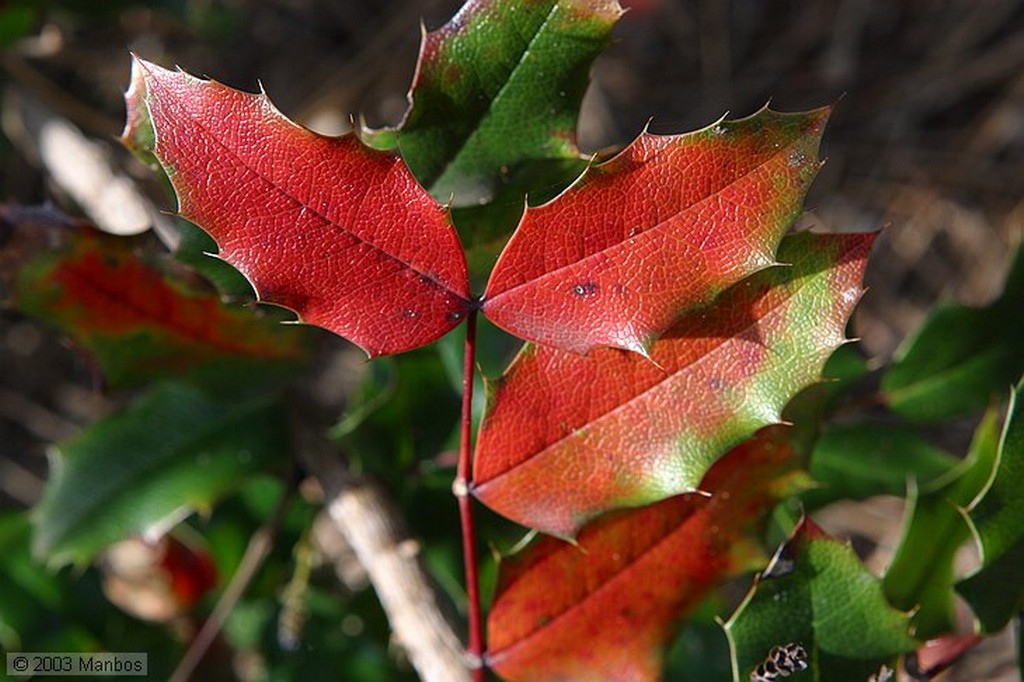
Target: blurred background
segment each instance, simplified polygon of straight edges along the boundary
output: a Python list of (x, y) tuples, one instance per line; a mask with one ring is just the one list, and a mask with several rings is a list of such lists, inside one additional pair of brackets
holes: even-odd
[[(982, 304), (999, 292), (1012, 245), (1024, 232), (1024, 2), (1017, 0), (770, 0), (631, 0), (610, 49), (598, 59), (580, 123), (580, 146), (588, 152), (626, 143), (649, 123), (652, 133), (676, 133), (706, 126), (724, 115), (745, 117), (767, 104), (783, 112), (836, 105), (822, 148), (827, 162), (809, 196), (804, 224), (826, 230), (867, 231), (885, 227), (868, 271), (869, 292), (855, 317), (854, 329), (868, 355), (885, 361), (938, 299)], [(422, 29), (438, 28), (458, 9), (458, 0), (9, 0), (0, 3), (0, 79), (4, 136), (0, 141), (0, 202), (52, 202), (75, 214), (102, 215), (103, 207), (89, 204), (97, 190), (79, 186), (84, 175), (107, 187), (126, 182), (142, 208), (122, 231), (137, 231), (166, 219), (154, 211), (173, 208), (159, 182), (115, 142), (124, 118), (122, 94), (129, 78), (129, 52), (246, 90), (265, 89), (282, 113), (318, 131), (335, 135), (349, 129), (350, 116), (364, 116), (371, 125), (397, 124), (404, 111)], [(46, 476), (45, 448), (109, 408), (88, 371), (55, 333), (10, 312), (0, 315), (0, 507), (26, 508), (37, 499)], [(55, 154), (39, 142), (38, 129), (44, 119), (69, 123), (72, 137)], [(348, 622), (350, 631), (384, 626)]]

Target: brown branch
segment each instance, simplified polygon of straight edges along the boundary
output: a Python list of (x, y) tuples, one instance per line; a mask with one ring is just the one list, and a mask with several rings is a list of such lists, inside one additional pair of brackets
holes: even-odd
[(351, 476), (324, 438), (311, 439), (309, 429), (297, 429), (305, 433), (297, 453), (303, 466), (319, 480), (325, 495), (325, 506), (332, 521), (347, 541), (364, 567), (386, 613), (395, 639), (406, 651), (413, 666), (425, 682), (469, 682), (470, 678), (462, 645), (454, 630), (443, 614), (434, 590), (418, 559), (418, 544), (410, 537), (398, 512), (383, 491), (373, 483)]

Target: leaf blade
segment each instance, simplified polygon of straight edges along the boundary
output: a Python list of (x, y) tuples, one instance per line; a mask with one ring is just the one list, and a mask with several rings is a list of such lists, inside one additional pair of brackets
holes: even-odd
[(108, 236), (48, 208), (6, 206), (0, 209), (0, 217), (12, 228), (12, 235), (0, 257), (0, 263), (9, 267), (13, 305), (22, 312), (49, 323), (83, 347), (98, 364), (106, 381), (113, 386), (129, 386), (192, 371), (205, 371), (228, 362), (299, 367), (308, 353), (308, 338), (300, 329), (281, 326), (260, 311), (226, 307), (214, 293), (202, 290), (185, 272), (172, 270), (169, 263), (141, 256), (134, 241)]
[[(471, 307), (465, 259), (446, 211), (425, 193), (396, 155), (364, 147), (354, 135), (328, 139), (295, 125), (274, 108), (265, 95), (248, 94), (135, 59), (128, 111), (145, 107), (155, 132), (154, 152), (166, 170), (177, 195), (181, 214), (210, 233), (218, 243), (221, 257), (245, 274), (261, 299), (295, 310), (303, 321), (329, 329), (361, 346), (372, 357), (409, 350), (437, 339), (459, 323)], [(129, 141), (142, 137), (130, 127), (143, 117), (131, 116), (123, 138)]]
[(793, 674), (792, 680), (863, 680), (900, 654), (913, 650), (917, 643), (908, 633), (909, 621), (907, 615), (886, 604), (879, 581), (866, 570), (848, 546), (829, 536), (806, 516), (754, 584), (744, 601), (725, 625), (733, 657), (735, 680), (745, 679), (770, 653), (773, 646), (798, 645), (804, 649), (809, 664), (806, 670)]
[(571, 188), (544, 206), (528, 209), (493, 270), (483, 298), (483, 311), (495, 324), (524, 339), (579, 353), (604, 345), (642, 352), (685, 311), (710, 302), (720, 291), (744, 277), (775, 263), (774, 253), (785, 231), (799, 213), (804, 195), (818, 169), (817, 148), (829, 112), (828, 108), (801, 114), (780, 114), (766, 109), (746, 119), (721, 122), (695, 133), (673, 136), (643, 134), (615, 158), (592, 167)]
[(1024, 245), (1018, 245), (1001, 294), (988, 305), (978, 308), (952, 303), (936, 308), (917, 332), (898, 348), (893, 363), (883, 377), (882, 390), (891, 408), (907, 418), (923, 422), (934, 422), (982, 410), (993, 397), (999, 395), (1024, 372), (1024, 308), (1018, 304), (1024, 294)]
[(964, 511), (985, 487), (995, 471), (999, 448), (998, 421), (995, 411), (990, 411), (977, 428), (967, 457), (946, 475), (909, 499), (910, 512), (899, 543), (882, 582), (887, 599), (897, 608), (914, 611), (913, 620), (916, 634), (924, 638), (951, 631), (955, 624), (953, 585), (955, 579), (954, 562), (957, 551), (971, 535)]
[(95, 424), (55, 450), (50, 460), (54, 470), (33, 516), (35, 530), (33, 549), (36, 556), (45, 556), (52, 565), (87, 563), (104, 545), (144, 531), (185, 510), (203, 508), (249, 473), (272, 467), (287, 447), (286, 420), (274, 395), (218, 396), (187, 383), (166, 382), (158, 385), (135, 405)]
[(864, 499), (876, 495), (905, 496), (908, 479), (912, 478), (922, 484), (935, 480), (950, 470), (958, 460), (950, 454), (928, 442), (915, 430), (908, 426), (877, 421), (862, 420), (848, 424), (828, 425), (815, 443), (811, 456), (809, 474), (819, 485), (801, 495), (802, 502), (809, 511), (841, 499)]
[(458, 206), (475, 204), (492, 199), (510, 169), (524, 162), (579, 157), (574, 134), (579, 107), (587, 84), (590, 64), (608, 43), (611, 28), (623, 12), (616, 0), (542, 0), (526, 3), (515, 0), (469, 0), (452, 20), (437, 30), (423, 35), (416, 73), (409, 94), (410, 106), (398, 132), (399, 147), (416, 176), (440, 202), (453, 199)]
[(982, 566), (977, 572), (958, 583), (956, 589), (971, 604), (983, 632), (993, 633), (1005, 627), (1024, 602), (1024, 588), (1017, 579), (1024, 565), (1024, 506), (1021, 502), (1020, 494), (1024, 471), (1024, 384), (1020, 382), (1012, 394), (999, 444), (993, 475), (986, 488), (970, 506), (969, 516), (981, 549)]

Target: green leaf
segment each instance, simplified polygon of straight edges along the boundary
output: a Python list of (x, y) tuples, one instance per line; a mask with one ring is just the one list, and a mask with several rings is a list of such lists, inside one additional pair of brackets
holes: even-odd
[(990, 411), (977, 429), (967, 458), (956, 468), (920, 491), (912, 489), (907, 499), (910, 510), (900, 543), (883, 580), (886, 596), (893, 605), (904, 610), (916, 609), (913, 620), (916, 634), (923, 639), (951, 629), (954, 623), (952, 592), (954, 577), (953, 561), (959, 548), (971, 535), (963, 510), (980, 494), (994, 470), (998, 445), (998, 421), (996, 413)]
[(423, 37), (417, 70), (410, 92), (410, 107), (399, 130), (399, 148), (415, 176), (442, 203), (453, 198), (458, 206), (490, 201), (512, 169), (522, 162), (579, 157), (574, 130), (592, 62), (608, 43), (612, 26), (623, 12), (616, 0), (469, 0), (449, 23)]
[(823, 433), (815, 445), (810, 462), (810, 475), (821, 486), (803, 493), (802, 499), (807, 509), (814, 509), (841, 499), (861, 499), (882, 494), (905, 496), (908, 479), (914, 479), (920, 484), (926, 484), (950, 470), (958, 460), (948, 453), (932, 445), (911, 427), (900, 424), (861, 421), (856, 423), (832, 426)]
[(41, 9), (38, 5), (30, 0), (16, 0), (4, 3), (0, 11), (0, 46), (6, 47), (17, 41), (31, 34), (36, 27)]
[(206, 508), (220, 495), (232, 489), (248, 475), (274, 466), (288, 450), (285, 416), (275, 398), (257, 394), (246, 397), (203, 390), (195, 385), (167, 382), (157, 386), (136, 404), (122, 412), (98, 422), (72, 440), (56, 448), (51, 455), (51, 474), (42, 499), (34, 512), (35, 531), (34, 551), (52, 565), (88, 563), (106, 544), (177, 519), (190, 510)]
[(1019, 577), (1024, 574), (1024, 472), (1024, 409), (1022, 403), (1023, 381), (1012, 394), (1007, 416), (996, 458), (995, 472), (986, 489), (970, 510), (970, 520), (974, 526), (981, 549), (983, 565), (979, 571), (957, 585), (957, 589), (970, 603), (984, 632), (994, 632), (1002, 629), (1024, 605), (1024, 584)]
[(59, 609), (64, 595), (59, 581), (55, 575), (39, 570), (39, 566), (32, 561), (29, 551), (30, 526), (26, 514), (7, 511), (0, 516), (0, 552), (4, 558), (0, 565), (0, 647), (6, 651), (16, 650), (20, 641), (45, 627), (46, 612)]
[(995, 395), (999, 395), (1024, 372), (1024, 273), (1024, 247), (1018, 247), (1001, 295), (987, 307), (975, 308), (954, 304), (938, 307), (926, 321), (917, 334), (906, 341), (896, 353), (895, 361), (883, 378), (882, 388), (891, 408), (903, 416), (920, 421), (940, 421), (982, 409)]
[(750, 593), (725, 626), (733, 656), (735, 680), (745, 679), (775, 646), (798, 645), (806, 652), (809, 668), (786, 678), (788, 682), (799, 682), (803, 680), (862, 681), (898, 655), (916, 648), (916, 642), (908, 633), (908, 616), (886, 603), (879, 581), (866, 570), (848, 546), (828, 536), (806, 517), (756, 581)]

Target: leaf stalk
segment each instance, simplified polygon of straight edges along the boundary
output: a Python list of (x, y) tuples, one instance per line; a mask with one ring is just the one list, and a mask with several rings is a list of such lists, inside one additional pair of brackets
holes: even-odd
[(464, 359), (459, 453), (456, 476), (453, 486), (453, 491), (458, 501), (460, 516), (468, 608), (469, 629), (467, 650), (473, 682), (485, 682), (483, 626), (479, 592), (479, 584), (472, 499), (469, 493), (472, 482), (471, 453), (473, 393), (475, 367), (477, 310), (473, 308), (468, 315), (467, 320)]

